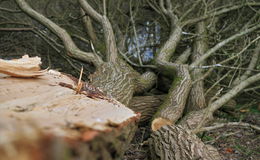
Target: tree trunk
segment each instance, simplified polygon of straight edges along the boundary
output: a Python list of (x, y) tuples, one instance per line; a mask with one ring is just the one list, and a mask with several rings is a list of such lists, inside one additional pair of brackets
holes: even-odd
[[(200, 80), (192, 85), (191, 91), (189, 97), (188, 106), (187, 104), (188, 111), (196, 110), (201, 109), (206, 107), (206, 104), (204, 92), (204, 84), (203, 80)], [(201, 57), (201, 55), (207, 51), (208, 45), (207, 47), (207, 42), (206, 25), (204, 21), (200, 22), (196, 25), (198, 37), (195, 42), (194, 46), (194, 50), (192, 53), (192, 61), (195, 61)], [(200, 69), (196, 69), (191, 72), (191, 76), (193, 80), (200, 79), (198, 78), (202, 77), (202, 70)]]
[(197, 136), (192, 134), (189, 130), (178, 125), (174, 126), (174, 125), (163, 126), (160, 130), (158, 130), (152, 133), (151, 137), (149, 144), (150, 144), (151, 158), (151, 159), (156, 160), (221, 160), (221, 156), (219, 155), (217, 150), (212, 147), (208, 145), (205, 145)]
[(135, 88), (135, 80), (138, 75), (129, 65), (122, 61), (122, 60), (118, 59), (117, 63), (109, 62), (105, 63), (97, 69), (97, 70), (94, 74), (90, 76), (91, 83), (95, 86), (99, 88), (107, 94), (107, 95), (112, 97), (118, 100), (122, 103), (128, 106), (130, 101), (132, 98)]

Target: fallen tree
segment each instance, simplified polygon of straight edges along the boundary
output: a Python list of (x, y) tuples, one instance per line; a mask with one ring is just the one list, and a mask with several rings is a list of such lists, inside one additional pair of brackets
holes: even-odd
[[(25, 13), (24, 17), (28, 18), (31, 23), (26, 24), (33, 33), (40, 37), (46, 42), (60, 55), (69, 61), (66, 55), (94, 65), (96, 70), (88, 77), (91, 83), (130, 108), (143, 113), (145, 122), (150, 121), (153, 132), (150, 141), (151, 159), (222, 159), (217, 151), (201, 142), (195, 135), (213, 120), (213, 113), (221, 107), (243, 92), (246, 87), (259, 84), (259, 41), (258, 31), (260, 27), (258, 9), (260, 5), (257, 1), (229, 1), (227, 5), (223, 0), (209, 1), (187, 1), (169, 0), (128, 1), (88, 1), (84, 0), (63, 2), (53, 1), (49, 3), (40, 1), (36, 4), (29, 0), (15, 0), (20, 12)], [(149, 28), (153, 24), (159, 24), (154, 27), (148, 37), (155, 37), (153, 42), (141, 43), (143, 34), (138, 35), (137, 27)], [(148, 47), (154, 48), (153, 63), (149, 64), (143, 64), (144, 51)], [(81, 19), (87, 33), (88, 40), (83, 38), (81, 28), (76, 25), (66, 24), (70, 20), (74, 22)], [(86, 51), (77, 46), (75, 38), (90, 46)], [(158, 95), (154, 95), (159, 91), (146, 93), (157, 83), (156, 89), (164, 91)], [(163, 29), (157, 45), (156, 34), (158, 28)], [(72, 11), (63, 14), (62, 7), (67, 5)], [(157, 77), (167, 79), (166, 83), (156, 81)], [(44, 10), (42, 5), (51, 7)], [(17, 10), (4, 10), (8, 12)], [(134, 53), (128, 53), (132, 49)], [(59, 17), (67, 17), (63, 19)]]

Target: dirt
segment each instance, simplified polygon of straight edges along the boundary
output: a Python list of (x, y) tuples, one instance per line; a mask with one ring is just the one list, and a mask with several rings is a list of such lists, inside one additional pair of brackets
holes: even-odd
[[(202, 139), (206, 144), (210, 144), (217, 148), (218, 150), (223, 156), (225, 160), (258, 160), (260, 156), (260, 136), (259, 132), (255, 130), (250, 128), (241, 127), (235, 126), (237, 127), (224, 127), (219, 129), (213, 130), (212, 131), (205, 134), (202, 138)], [(259, 113), (246, 113), (244, 114), (240, 114), (241, 118), (241, 121), (244, 122), (259, 126), (260, 124), (260, 117)]]
[(139, 127), (139, 128), (136, 133), (134, 138), (124, 156), (123, 160), (149, 160), (149, 153), (148, 140), (150, 133), (150, 128), (148, 127)]

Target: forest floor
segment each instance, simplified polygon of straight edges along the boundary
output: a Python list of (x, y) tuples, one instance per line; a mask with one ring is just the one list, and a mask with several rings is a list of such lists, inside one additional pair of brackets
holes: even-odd
[[(255, 130), (250, 128), (238, 127), (224, 127), (219, 129), (213, 130), (209, 132), (206, 132), (198, 136), (204, 141), (204, 143), (212, 145), (217, 148), (224, 158), (224, 160), (258, 160), (260, 156), (260, 133)], [(123, 160), (149, 160), (149, 152), (148, 141), (150, 133), (150, 129), (147, 127), (139, 127), (139, 128), (130, 146), (125, 155)], [(260, 110), (256, 106), (246, 110), (236, 109), (232, 111), (219, 111), (217, 115), (217, 121), (222, 123), (227, 122), (241, 121), (255, 125), (260, 126)]]

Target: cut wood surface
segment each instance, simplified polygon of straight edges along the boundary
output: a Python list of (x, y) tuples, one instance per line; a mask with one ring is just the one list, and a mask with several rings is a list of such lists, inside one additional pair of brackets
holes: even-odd
[(10, 75), (14, 77), (35, 77), (45, 74), (43, 73), (47, 71), (45, 70), (40, 71), (41, 59), (38, 57), (29, 57), (28, 55), (24, 55), (22, 58), (13, 60), (4, 60), (0, 59), (0, 73), (4, 73)]
[[(33, 158), (31, 154), (32, 150), (21, 151), (21, 145), (24, 150), (35, 143), (37, 147), (29, 147), (38, 150), (45, 145), (41, 141), (47, 137), (50, 141), (47, 146), (57, 145), (51, 139), (57, 139), (61, 138), (65, 140), (85, 142), (88, 149), (82, 151), (87, 159), (112, 159), (120, 157), (125, 148), (118, 144), (129, 143), (133, 135), (136, 128), (136, 121), (140, 116), (120, 103), (114, 100), (110, 101), (108, 97), (103, 99), (99, 98), (91, 98), (84, 94), (77, 94), (73, 88), (77, 88), (77, 83), (75, 83), (75, 78), (50, 69), (49, 71), (43, 74), (34, 78), (17, 78), (2, 73), (0, 76), (0, 149), (1, 159), (17, 159), (17, 156), (25, 155), (24, 159), (51, 159), (54, 157), (42, 156), (37, 158)], [(60, 150), (66, 151), (62, 147), (63, 140), (62, 143), (57, 142), (62, 146)], [(23, 74), (19, 68), (16, 73)], [(114, 148), (112, 156), (110, 153), (111, 148)], [(98, 148), (93, 149), (91, 144)], [(98, 153), (98, 150), (105, 152), (103, 153)], [(28, 69), (26, 75), (30, 72)], [(80, 153), (78, 156), (83, 157)], [(53, 153), (58, 155), (61, 153)], [(33, 69), (33, 72), (38, 71)], [(109, 137), (109, 140), (105, 139)]]

